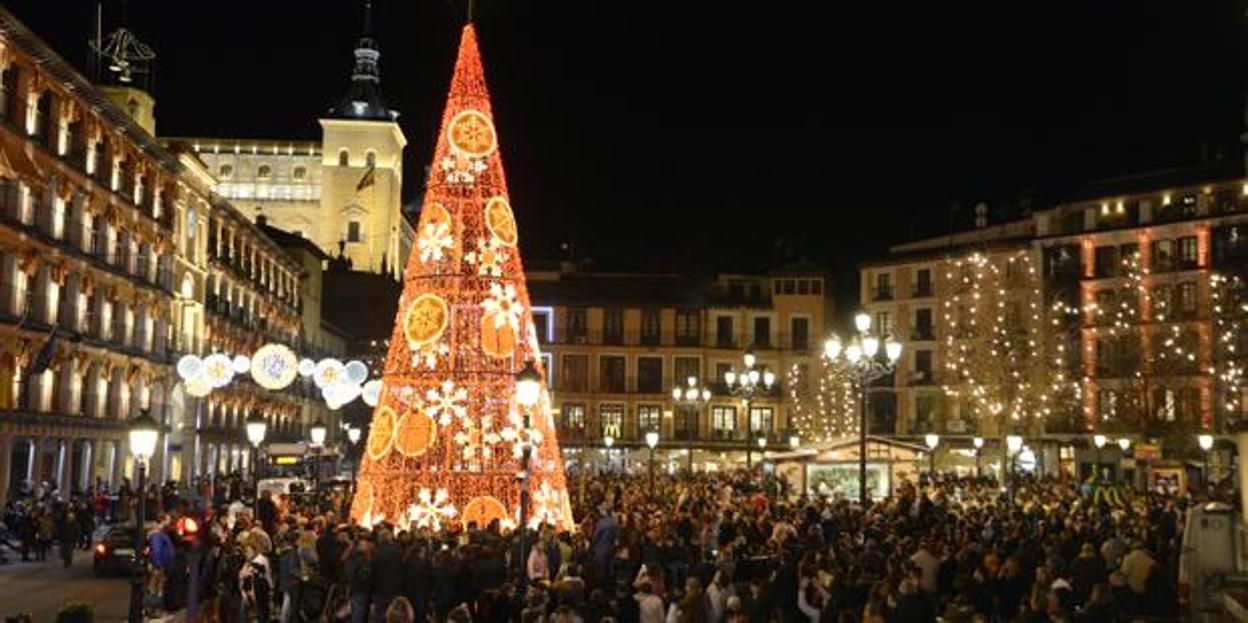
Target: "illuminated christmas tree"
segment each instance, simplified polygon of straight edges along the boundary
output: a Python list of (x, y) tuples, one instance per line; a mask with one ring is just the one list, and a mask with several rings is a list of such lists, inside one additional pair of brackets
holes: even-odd
[(403, 526), (443, 527), (472, 522), (483, 528), (496, 519), (505, 527), (518, 523), (523, 447), (530, 443), (530, 526), (547, 523), (563, 528), (572, 527), (565, 479), (544, 382), (528, 426), (516, 397), (516, 374), (528, 360), (541, 363), (518, 246), (517, 228), (509, 201), (489, 97), (472, 24), (464, 28), (417, 230), (415, 247), (407, 265), (395, 326), (383, 372), (381, 396), (372, 416), (351, 515), (365, 525), (385, 521)]
[(817, 370), (812, 371), (799, 364), (793, 365), (788, 378), (790, 396), (793, 406), (792, 421), (803, 442), (814, 444), (824, 443), (847, 437), (856, 437), (858, 433), (859, 402), (849, 371), (842, 361), (820, 357)]

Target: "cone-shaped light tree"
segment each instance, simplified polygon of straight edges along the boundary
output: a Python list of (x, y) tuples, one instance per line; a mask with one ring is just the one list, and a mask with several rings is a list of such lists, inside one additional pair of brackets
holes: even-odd
[(472, 24), (465, 26), (416, 233), (416, 243), (405, 270), (404, 285), (383, 374), (381, 396), (372, 416), (351, 516), (365, 524), (387, 521), (401, 526), (438, 528), (473, 522), (483, 528), (496, 519), (505, 527), (518, 523), (523, 447), (529, 443), (530, 526), (547, 523), (566, 529), (572, 524), (564, 474), (544, 379), (537, 404), (526, 414), (516, 399), (516, 374), (527, 362), (540, 360), (518, 246), (517, 225), (510, 205), (487, 88)]

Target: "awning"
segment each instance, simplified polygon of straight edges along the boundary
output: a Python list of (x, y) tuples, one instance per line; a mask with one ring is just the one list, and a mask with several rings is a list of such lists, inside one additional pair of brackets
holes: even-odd
[(43, 174), (27, 154), (23, 144), (8, 132), (0, 131), (0, 178), (20, 178), (30, 184), (42, 186), (44, 182)]

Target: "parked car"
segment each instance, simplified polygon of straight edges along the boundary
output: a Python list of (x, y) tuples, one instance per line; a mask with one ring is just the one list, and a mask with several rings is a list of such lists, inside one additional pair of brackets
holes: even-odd
[(135, 528), (131, 525), (124, 526), (114, 526), (106, 528), (95, 544), (93, 569), (96, 576), (101, 577), (113, 574), (129, 574), (132, 568), (135, 551)]

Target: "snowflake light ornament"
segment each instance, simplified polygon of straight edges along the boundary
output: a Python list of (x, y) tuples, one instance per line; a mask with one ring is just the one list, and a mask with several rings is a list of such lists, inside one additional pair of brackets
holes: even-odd
[(485, 312), (493, 318), (494, 327), (498, 330), (508, 326), (514, 332), (518, 332), (522, 308), (517, 298), (515, 286), (509, 283), (505, 285), (498, 283), (493, 283), (490, 287), (489, 295), (481, 302), (481, 306)]
[(476, 273), (481, 276), (501, 277), (503, 273), (503, 268), (509, 257), (508, 247), (499, 242), (492, 237), (483, 237), (476, 240), (476, 249), (464, 255), (464, 259), (467, 263), (476, 267)]
[(467, 389), (461, 387), (457, 388), (452, 380), (446, 380), (438, 388), (434, 388), (427, 391), (425, 409), (428, 416), (437, 418), (440, 425), (445, 426), (449, 425), (454, 418), (463, 419), (467, 417), (467, 408), (464, 404), (468, 397)]
[(450, 224), (444, 221), (434, 221), (426, 224), (422, 229), (416, 243), (420, 261), (425, 264), (443, 260), (446, 254), (454, 245), (454, 238), (450, 228)]
[(409, 526), (438, 530), (442, 528), (444, 522), (449, 522), (457, 515), (458, 511), (450, 501), (447, 489), (441, 488), (433, 492), (426, 488), (419, 490), (417, 501), (410, 505), (406, 511), (405, 516)]

